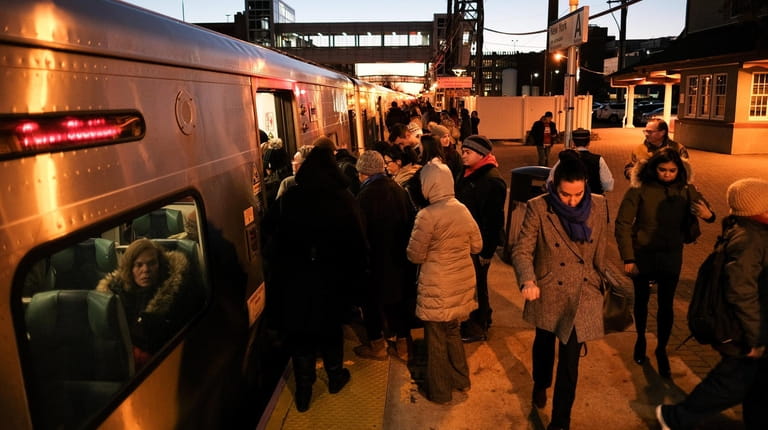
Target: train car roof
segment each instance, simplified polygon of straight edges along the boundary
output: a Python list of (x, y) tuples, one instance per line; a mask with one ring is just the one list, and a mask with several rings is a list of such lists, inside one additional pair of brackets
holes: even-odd
[(351, 84), (350, 78), (343, 74), (301, 61), (260, 46), (237, 39), (129, 4), (113, 0), (70, 0), (63, 2), (48, 0), (7, 1), (0, 10), (0, 41), (23, 45), (31, 45), (91, 55), (107, 56), (161, 64), (265, 77), (336, 86)]

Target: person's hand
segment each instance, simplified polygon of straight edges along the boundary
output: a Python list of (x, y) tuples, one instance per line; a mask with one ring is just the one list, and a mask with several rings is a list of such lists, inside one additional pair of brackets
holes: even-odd
[(479, 255), (478, 260), (480, 264), (480, 265), (485, 266), (490, 264), (491, 260), (491, 258), (485, 258)]
[(637, 267), (636, 263), (632, 262), (630, 263), (625, 263), (624, 266), (624, 270), (627, 275), (631, 277), (635, 276), (639, 274), (639, 270)]
[(755, 358), (755, 359), (763, 357), (763, 356), (765, 352), (766, 346), (761, 346), (759, 347), (752, 347), (750, 351), (746, 356), (750, 358)]
[(536, 285), (534, 281), (527, 281), (523, 283), (522, 294), (523, 298), (529, 301), (534, 301), (540, 297), (540, 288)]
[(704, 220), (710, 219), (712, 216), (712, 212), (706, 204), (703, 201), (699, 200), (691, 203), (691, 212), (698, 217)]

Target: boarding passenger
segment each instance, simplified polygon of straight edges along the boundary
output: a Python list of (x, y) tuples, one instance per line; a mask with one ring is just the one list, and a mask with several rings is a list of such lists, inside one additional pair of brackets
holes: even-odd
[(312, 145), (302, 145), (299, 149), (294, 155), (291, 163), (292, 167), (293, 175), (286, 177), (281, 183), (277, 194), (277, 198), (280, 198), (288, 188), (296, 185), (295, 175), (303, 162), (313, 147)]
[(358, 173), (355, 166), (357, 160), (346, 148), (340, 148), (329, 138), (325, 136), (321, 136), (313, 142), (313, 146), (320, 146), (328, 148), (333, 152), (337, 165), (341, 170), (348, 184), (348, 188), (353, 195), (356, 195), (359, 190), (360, 184)]
[(283, 141), (279, 138), (274, 138), (269, 140), (261, 145), (262, 153), (262, 159), (264, 171), (264, 180), (263, 182), (266, 200), (268, 205), (274, 202), (276, 198), (280, 184), (286, 177), (290, 176), (291, 169), (287, 154), (283, 146)]
[(475, 298), (475, 279), (471, 264), (471, 255), (479, 252), (483, 246), (480, 231), (466, 207), (454, 198), (454, 186), (450, 171), (443, 163), (429, 163), (423, 169), (421, 175), (422, 188), (430, 205), (418, 212), (407, 248), (407, 254), (410, 261), (421, 266), (418, 278), (416, 315), (424, 322), (424, 333), (427, 351), (427, 366), (424, 386), (428, 400), (438, 403), (446, 403), (452, 399), (452, 389), (467, 391), (470, 387), (470, 375), (463, 344), (460, 335), (460, 323), (477, 306)]
[(642, 143), (635, 147), (631, 155), (631, 161), (624, 166), (624, 174), (625, 178), (631, 180), (632, 171), (635, 165), (642, 160), (646, 160), (662, 148), (670, 148), (679, 154), (680, 157), (687, 160), (689, 156), (687, 149), (681, 144), (674, 141), (669, 138), (669, 131), (667, 123), (662, 118), (656, 118), (648, 121), (643, 131), (645, 138)]
[(153, 241), (143, 238), (135, 241), (128, 246), (117, 269), (100, 281), (96, 289), (103, 292), (111, 292), (119, 296), (124, 307), (133, 344), (136, 368), (143, 367), (149, 359), (155, 353), (181, 329), (202, 306), (205, 294), (200, 286), (199, 276), (186, 256), (178, 251), (167, 251)]
[(492, 151), (493, 145), (485, 136), (473, 135), (462, 141), (462, 157), (464, 169), (456, 185), (456, 198), (469, 209), (482, 234), (483, 246), (480, 252), (472, 255), (473, 264), (476, 274), (478, 309), (472, 312), (470, 318), (462, 323), (461, 332), (464, 342), (482, 341), (487, 339), (487, 333), (492, 321), (492, 309), (489, 302), (488, 285), (488, 271), (494, 254), (501, 241), (504, 219), (504, 204), (506, 196), (506, 184), (498, 169), (498, 163)]
[(387, 129), (391, 131), (392, 127), (396, 124), (407, 124), (409, 121), (409, 119), (405, 113), (398, 105), (397, 101), (393, 101), (389, 110), (386, 116), (385, 122)]
[(471, 118), (468, 109), (462, 108), (460, 111), (460, 123), (459, 127), (460, 131), (460, 136), (459, 140), (463, 142), (468, 136), (472, 135), (472, 127)]
[[(409, 323), (411, 319), (407, 310), (407, 304), (412, 303), (415, 296), (415, 266), (409, 262), (405, 252), (413, 225), (415, 213), (405, 190), (385, 174), (384, 157), (376, 151), (370, 150), (363, 153), (358, 159), (357, 166), (361, 181), (361, 189), (357, 197), (361, 210), (370, 251), (369, 266), (364, 283), (363, 320), (367, 335), (367, 341), (353, 350), (357, 355), (364, 358), (383, 360), (387, 358), (388, 352), (404, 361), (408, 362), (411, 339)], [(386, 348), (385, 327), (397, 337), (394, 348)]]
[[(440, 144), (432, 135), (423, 135), (421, 138), (422, 146), (422, 151), (419, 158), (418, 165), (424, 166), (431, 162), (440, 163), (444, 163), (444, 155)], [(421, 189), (421, 181), (420, 177), (421, 167), (414, 174), (405, 184), (404, 187), (407, 192), (416, 211), (426, 206), (428, 202)]]
[(658, 305), (657, 320), (657, 346), (655, 350), (659, 375), (665, 378), (672, 377), (666, 350), (673, 324), (673, 302), (681, 270), (684, 240), (681, 227), (687, 214), (692, 213), (708, 223), (714, 222), (715, 214), (701, 194), (690, 182), (692, 175), (689, 163), (681, 158), (678, 152), (670, 148), (663, 148), (648, 159), (640, 160), (633, 170), (631, 184), (620, 205), (615, 224), (615, 235), (620, 255), (624, 262), (624, 270), (634, 281), (634, 316), (637, 335), (633, 356), (634, 361), (641, 366), (646, 360), (646, 340), (645, 335), (651, 283), (656, 284)]
[(725, 251), (725, 301), (733, 310), (742, 334), (728, 343), (719, 344), (716, 348), (721, 355), (721, 360), (681, 403), (674, 405), (658, 406), (655, 412), (663, 430), (691, 429), (710, 416), (738, 404), (743, 404), (743, 419), (746, 430), (768, 429), (768, 357), (766, 353), (768, 338), (768, 180), (756, 178), (745, 178), (734, 182), (728, 187), (726, 196), (731, 215), (723, 220), (723, 236), (726, 240)]
[(590, 193), (587, 181), (587, 171), (579, 159), (565, 157), (557, 167), (553, 181), (547, 183), (547, 193), (529, 200), (521, 231), (512, 253), (512, 260), (525, 303), (523, 318), (536, 327), (533, 345), (533, 405), (540, 409), (546, 405), (547, 397), (546, 389), (551, 386), (555, 354), (555, 342), (559, 339), (559, 351), (551, 420), (547, 430), (569, 429), (571, 410), (575, 399), (580, 353), (585, 342), (598, 339), (604, 336), (602, 313), (603, 300), (599, 273), (604, 273), (606, 240), (608, 235), (607, 210), (604, 197)]
[(413, 176), (421, 167), (419, 164), (408, 162), (405, 158), (403, 153), (399, 146), (393, 146), (383, 153), (386, 171), (388, 175), (392, 177), (395, 182), (403, 188)]
[(354, 197), (347, 188), (347, 181), (336, 163), (332, 149), (318, 145), (312, 149), (296, 174), (297, 185), (288, 189), (268, 215), (270, 221), (266, 226), (270, 239), (264, 253), (270, 256), (271, 289), (281, 292), (281, 311), (271, 314), (282, 319), (277, 325), (284, 331), (287, 345), (291, 355), (296, 383), (295, 400), (297, 409), (302, 412), (309, 408), (312, 395), (312, 387), (316, 379), (316, 352), (320, 352), (328, 378), (328, 388), (331, 395), (339, 392), (350, 379), (350, 372), (343, 367), (343, 336), (342, 325), (348, 309), (359, 302), (363, 270), (366, 265), (367, 250), (359, 208)]
[(463, 169), (463, 163), (460, 154), (456, 148), (456, 142), (450, 134), (450, 131), (444, 126), (433, 123), (429, 123), (428, 126), (430, 133), (433, 136), (439, 141), (443, 151), (445, 161), (452, 173), (455, 182), (458, 180), (459, 176)]

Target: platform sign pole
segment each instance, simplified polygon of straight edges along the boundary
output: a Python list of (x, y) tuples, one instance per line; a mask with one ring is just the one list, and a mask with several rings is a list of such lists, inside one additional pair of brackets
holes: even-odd
[(565, 93), (566, 111), (564, 140), (565, 148), (572, 148), (571, 136), (573, 128), (574, 104), (576, 85), (576, 75), (578, 64), (577, 52), (576, 47), (586, 42), (588, 34), (588, 28), (589, 6), (578, 9), (578, 0), (569, 0), (570, 13), (554, 23), (549, 28), (550, 42), (548, 48), (549, 53), (560, 51), (567, 48), (567, 72), (565, 78)]

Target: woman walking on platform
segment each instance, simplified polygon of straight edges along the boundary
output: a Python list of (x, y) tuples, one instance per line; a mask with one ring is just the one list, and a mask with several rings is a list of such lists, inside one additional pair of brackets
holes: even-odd
[(673, 324), (673, 301), (682, 265), (683, 235), (681, 227), (687, 214), (692, 213), (709, 223), (714, 222), (716, 216), (700, 193), (688, 182), (691, 176), (689, 164), (682, 159), (678, 152), (670, 148), (662, 148), (649, 159), (640, 161), (632, 171), (631, 184), (621, 203), (616, 220), (615, 235), (625, 272), (634, 279), (634, 315), (637, 334), (633, 358), (638, 365), (646, 361), (646, 340), (645, 335), (651, 282), (657, 285), (658, 312), (657, 317), (657, 347), (655, 351), (659, 375), (666, 378), (672, 377), (666, 350)]
[(555, 339), (559, 340), (559, 353), (551, 419), (548, 430), (569, 429), (571, 411), (575, 398), (580, 352), (584, 343), (604, 336), (602, 314), (603, 297), (600, 286), (600, 272), (604, 271), (604, 252), (607, 239), (607, 208), (603, 197), (590, 193), (587, 183), (587, 171), (581, 161), (565, 152), (555, 172), (553, 181), (547, 184), (547, 193), (528, 201), (526, 212), (519, 238), (512, 252), (512, 260), (525, 302), (523, 318), (536, 327), (533, 349), (533, 375), (534, 383), (532, 401), (537, 408), (544, 408), (547, 399), (546, 390), (551, 386), (555, 354)]

